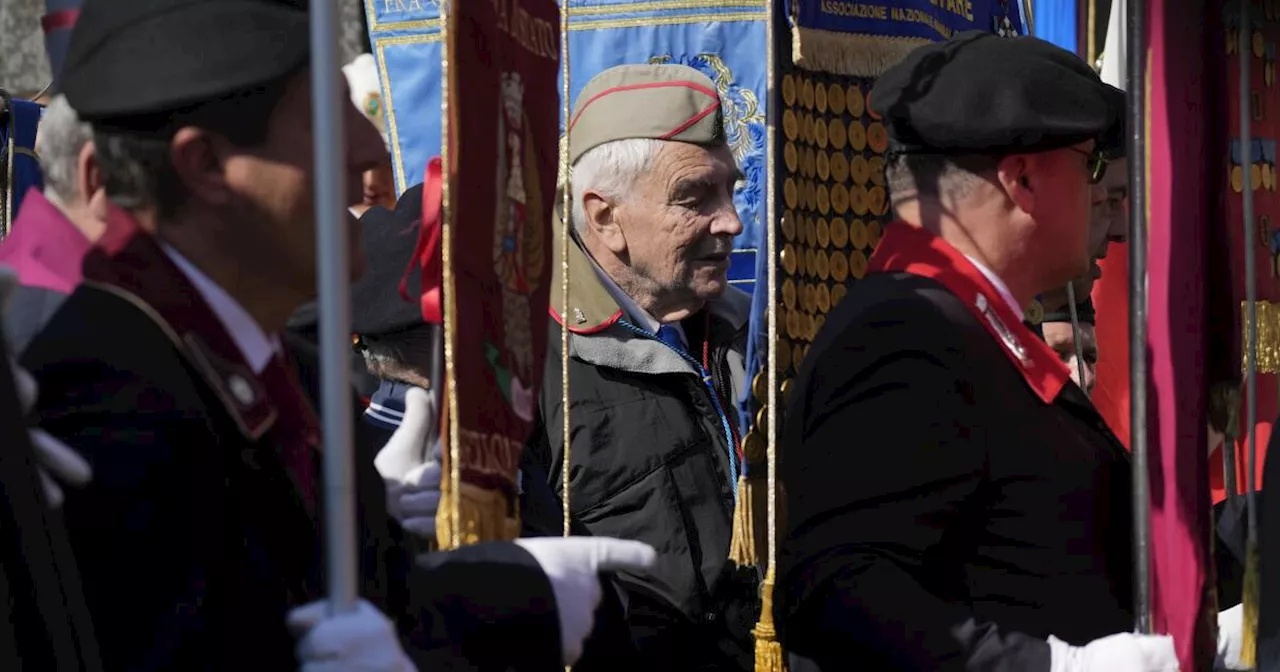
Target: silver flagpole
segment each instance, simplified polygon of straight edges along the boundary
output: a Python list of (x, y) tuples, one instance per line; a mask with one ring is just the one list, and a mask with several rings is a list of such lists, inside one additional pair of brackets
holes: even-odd
[(1079, 386), (1084, 395), (1089, 396), (1089, 392), (1085, 385), (1085, 369), (1080, 327), (1073, 283), (1069, 281), (1066, 286), (1070, 317), (1073, 334), (1073, 347), (1076, 358)]
[(348, 252), (347, 200), (343, 175), (346, 165), (343, 137), (343, 112), (348, 104), (342, 92), (338, 48), (338, 12), (335, 0), (319, 0), (310, 4), (312, 110), (314, 125), (315, 202), (317, 234), (317, 272), (323, 444), (323, 494), (328, 592), (331, 612), (352, 610), (357, 598), (357, 577), (351, 405), (349, 265)]
[(1131, 432), (1133, 467), (1133, 520), (1135, 576), (1134, 596), (1137, 633), (1150, 633), (1152, 628), (1150, 589), (1150, 531), (1147, 404), (1147, 268), (1145, 98), (1145, 19), (1146, 3), (1141, 0), (1127, 0), (1127, 116), (1130, 195), (1129, 230), (1129, 285)]

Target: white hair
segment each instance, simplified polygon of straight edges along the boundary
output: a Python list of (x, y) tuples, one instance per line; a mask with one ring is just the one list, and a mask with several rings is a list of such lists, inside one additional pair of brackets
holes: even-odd
[(586, 231), (587, 217), (582, 196), (588, 191), (593, 191), (616, 200), (623, 200), (633, 188), (636, 181), (648, 169), (663, 141), (654, 139), (635, 138), (611, 141), (592, 148), (582, 155), (572, 168), (571, 187), (573, 202), (572, 219), (575, 229), (580, 235)]
[(45, 192), (53, 201), (63, 204), (74, 202), (78, 196), (78, 158), (85, 144), (92, 141), (92, 129), (89, 123), (81, 122), (76, 112), (61, 94), (52, 99), (43, 112), (37, 135), (36, 152), (39, 157), (46, 187)]

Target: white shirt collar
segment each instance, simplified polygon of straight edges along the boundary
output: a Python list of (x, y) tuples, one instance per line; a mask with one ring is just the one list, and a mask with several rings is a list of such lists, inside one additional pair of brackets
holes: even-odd
[(1001, 297), (1011, 309), (1021, 322), (1024, 318), (1024, 314), (1022, 309), (1005, 284), (998, 276), (983, 264), (976, 259), (968, 255), (964, 256), (993, 284)]
[(255, 374), (260, 374), (279, 349), (279, 341), (273, 336), (268, 336), (241, 304), (171, 246), (162, 243), (162, 248), (197, 290), (203, 299), (228, 332)]
[[(619, 287), (616, 283), (599, 265), (588, 253), (587, 255), (602, 284), (618, 304), (627, 318), (638, 326), (646, 329), (651, 333), (655, 334), (662, 325), (658, 320), (638, 305), (634, 299)], [(667, 325), (675, 329), (682, 342), (688, 345), (687, 339), (680, 324), (677, 322)]]

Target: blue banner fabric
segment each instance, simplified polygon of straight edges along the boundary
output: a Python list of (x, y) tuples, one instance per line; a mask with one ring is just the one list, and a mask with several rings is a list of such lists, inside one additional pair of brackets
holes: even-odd
[(1077, 52), (1078, 44), (1077, 28), (1078, 18), (1078, 9), (1075, 0), (1034, 0), (1035, 25), (1033, 35), (1074, 53)]

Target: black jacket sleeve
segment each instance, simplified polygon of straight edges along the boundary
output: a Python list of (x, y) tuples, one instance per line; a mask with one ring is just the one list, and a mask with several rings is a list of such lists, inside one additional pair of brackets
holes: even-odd
[(893, 303), (855, 320), (816, 344), (789, 409), (783, 435), (781, 477), (787, 483), (788, 529), (782, 548), (776, 612), (785, 648), (791, 653), (794, 671), (850, 669), (851, 664), (881, 670), (1048, 671), (1050, 650), (1044, 641), (1000, 630), (996, 624), (976, 622), (953, 587), (959, 582), (947, 558), (962, 548), (973, 531), (977, 494), (984, 479), (986, 418), (976, 404), (957, 328), (923, 300)]
[(421, 555), (410, 585), (414, 601), (429, 615), (407, 634), (413, 648), (410, 652), (420, 670), (534, 671), (563, 669), (557, 608), (550, 583), (533, 557), (514, 543), (490, 543), (460, 548), (454, 551)]

